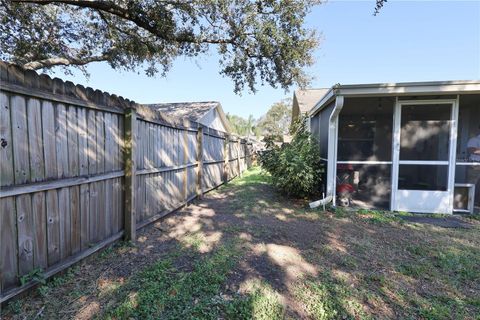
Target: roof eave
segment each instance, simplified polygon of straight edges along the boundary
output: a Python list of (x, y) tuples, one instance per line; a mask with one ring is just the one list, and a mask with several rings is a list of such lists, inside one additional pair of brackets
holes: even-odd
[(326, 94), (314, 107), (309, 113), (311, 117), (317, 113), (333, 100), (336, 96), (353, 97), (397, 96), (412, 95), (452, 94), (459, 94), (463, 93), (474, 94), (480, 94), (480, 81), (445, 81), (441, 82), (416, 82), (396, 84), (397, 83), (386, 84), (337, 85), (331, 88)]

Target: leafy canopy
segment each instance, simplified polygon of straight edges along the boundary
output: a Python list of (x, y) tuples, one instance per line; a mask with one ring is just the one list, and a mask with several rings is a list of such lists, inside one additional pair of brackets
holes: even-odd
[(284, 99), (284, 100), (274, 103), (263, 117), (259, 119), (258, 126), (264, 136), (268, 136), (281, 137), (284, 135), (289, 133), (289, 128), (291, 121), (291, 106), (292, 104), (291, 99)]
[(226, 116), (229, 122), (233, 132), (238, 135), (246, 137), (255, 136), (259, 136), (259, 131), (256, 125), (256, 120), (250, 114), (247, 120), (240, 116), (227, 113)]
[(254, 92), (258, 82), (285, 89), (293, 85), (303, 85), (308, 81), (303, 69), (313, 63), (312, 54), (318, 43), (316, 33), (304, 26), (305, 15), (321, 0), (268, 0), (264, 1), (244, 0), (163, 0), (18, 0), (0, 0), (0, 26), (1, 58), (18, 64), (29, 69), (47, 69), (61, 65), (67, 73), (73, 68), (79, 68), (85, 72), (84, 65), (97, 61), (107, 61), (113, 69), (135, 70), (142, 69), (150, 76), (159, 73), (163, 76), (168, 72), (174, 60), (178, 57), (194, 58), (203, 54), (209, 54), (211, 49), (216, 49), (220, 58), (220, 74), (232, 79), (237, 93), (246, 88)]

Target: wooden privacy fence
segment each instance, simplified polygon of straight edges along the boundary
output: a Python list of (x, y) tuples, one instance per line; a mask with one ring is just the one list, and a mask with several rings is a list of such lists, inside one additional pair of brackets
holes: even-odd
[(30, 278), (39, 272), (48, 277), (121, 238), (134, 239), (136, 230), (183, 206), (189, 201), (241, 174), (251, 163), (251, 145), (244, 140), (191, 122), (165, 119), (153, 110), (117, 96), (55, 79), (0, 62), (0, 166), (0, 303), (35, 284)]

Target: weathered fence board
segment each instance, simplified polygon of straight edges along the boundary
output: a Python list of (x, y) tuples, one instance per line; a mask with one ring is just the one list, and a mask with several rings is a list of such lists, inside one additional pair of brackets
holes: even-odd
[(2, 65), (1, 70), (8, 70), (0, 85), (0, 303), (32, 285), (20, 285), (20, 279), (28, 280), (28, 274), (38, 267), (47, 275), (51, 275), (123, 236), (127, 239), (135, 239), (136, 230), (158, 219), (238, 175), (249, 166), (246, 142), (217, 131), (189, 122), (173, 124), (144, 112), (144, 108), (128, 100), (46, 76), (24, 71), (18, 67)]
[(11, 133), (10, 103), (9, 96), (3, 92), (0, 92), (0, 146), (1, 144), (0, 153), (0, 186), (8, 186), (13, 184), (14, 182), (13, 157)]
[(18, 283), (17, 273), (18, 267), (17, 253), (18, 249), (17, 244), (17, 229), (15, 205), (13, 196), (6, 198), (0, 199), (0, 207), (1, 211), (0, 222), (0, 241), (1, 239), (0, 253), (1, 265), (0, 263), (2, 277), (1, 282), (2, 293), (14, 286)]

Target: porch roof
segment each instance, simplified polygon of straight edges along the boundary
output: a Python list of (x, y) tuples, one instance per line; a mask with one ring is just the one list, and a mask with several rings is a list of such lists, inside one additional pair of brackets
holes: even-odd
[(352, 97), (397, 96), (414, 95), (457, 94), (480, 94), (480, 80), (458, 80), (454, 81), (440, 81), (418, 82), (390, 83), (358, 84), (345, 85), (337, 84), (330, 88), (326, 93), (316, 104), (309, 113), (311, 116), (317, 113), (324, 107), (333, 101), (336, 96)]

